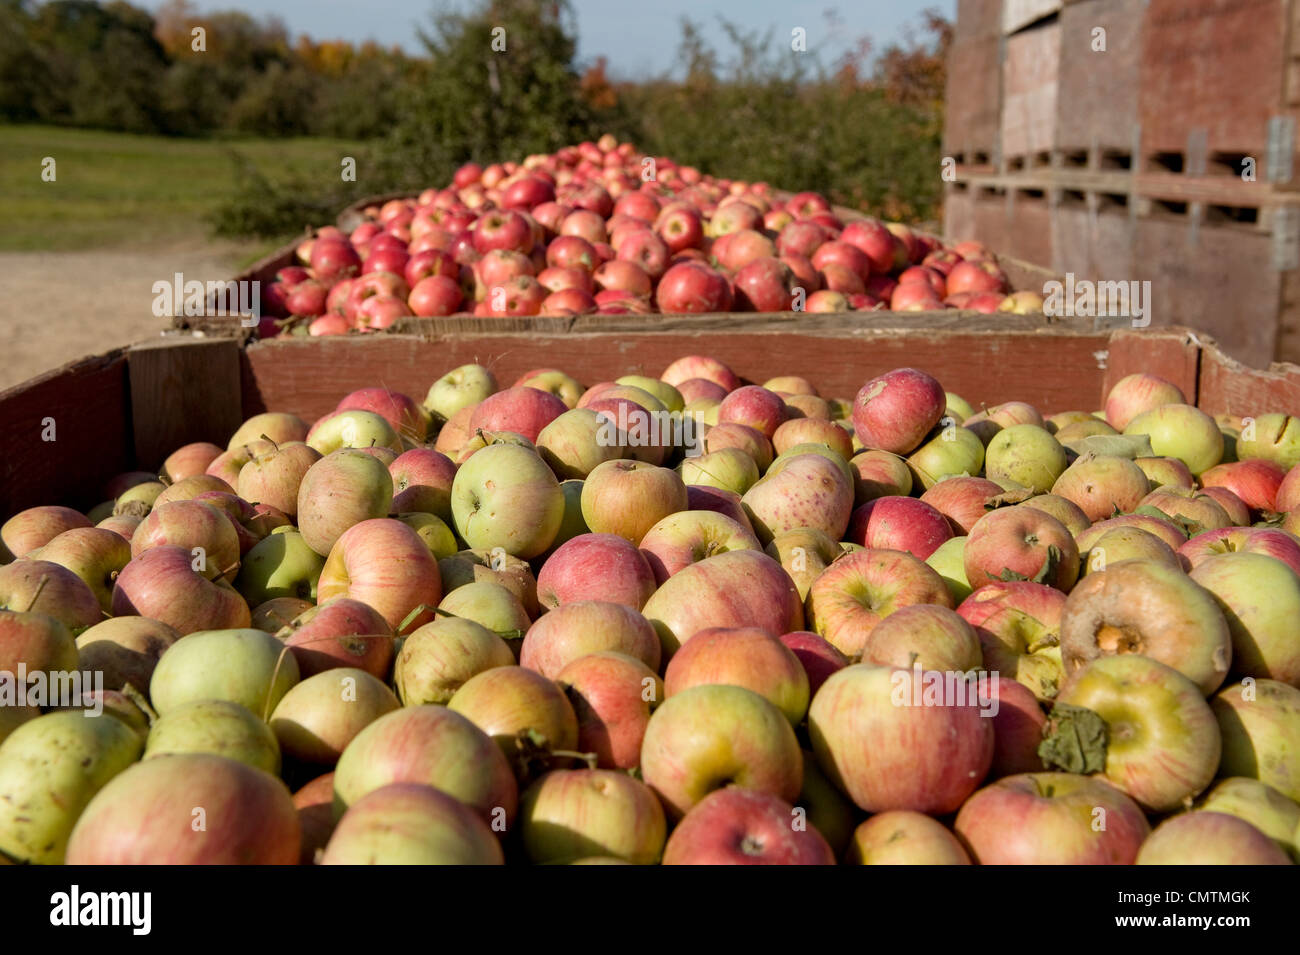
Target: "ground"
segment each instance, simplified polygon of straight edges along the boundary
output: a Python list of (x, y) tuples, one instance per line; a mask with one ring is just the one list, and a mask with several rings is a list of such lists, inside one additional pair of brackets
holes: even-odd
[[(265, 169), (337, 175), (338, 157), (351, 151), (347, 145), (320, 140), (241, 140), (234, 142), (173, 139), (34, 126), (0, 127), (0, 297), (0, 389), (5, 389), (67, 362), (155, 336), (171, 321), (153, 316), (153, 284), (179, 273), (206, 281), (227, 278), (281, 243), (284, 239), (234, 241), (214, 239), (205, 217), (218, 201), (236, 187), (236, 157), (248, 157)], [(52, 182), (41, 176), (54, 159)]]

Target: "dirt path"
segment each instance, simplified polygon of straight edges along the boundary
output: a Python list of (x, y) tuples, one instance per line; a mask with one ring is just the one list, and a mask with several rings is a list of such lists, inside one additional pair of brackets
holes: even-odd
[(188, 279), (215, 280), (234, 276), (238, 262), (247, 254), (246, 246), (198, 237), (161, 248), (78, 252), (0, 253), (0, 389), (7, 388), (73, 360), (153, 337), (170, 324), (170, 319), (153, 316), (153, 284), (161, 279), (170, 283), (177, 271)]

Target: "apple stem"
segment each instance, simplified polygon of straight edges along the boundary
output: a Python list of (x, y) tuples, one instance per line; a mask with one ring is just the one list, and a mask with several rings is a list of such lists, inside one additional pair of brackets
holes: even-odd
[(264, 433), (263, 432), (260, 436), (262, 440), (264, 440), (271, 444), (272, 444), (274, 451), (280, 451), (279, 446), (277, 442), (276, 442)]
[(551, 750), (549, 754), (551, 758), (575, 759), (586, 763), (588, 768), (593, 770), (598, 767), (598, 755), (594, 752), (583, 753), (570, 750)]
[(281, 667), (283, 661), (286, 655), (292, 652), (290, 647), (285, 645), (281, 650), (277, 658), (276, 665), (273, 671), (271, 680), (269, 682), (263, 710), (263, 722), (269, 722), (271, 711), (271, 700)]
[(49, 579), (47, 574), (41, 578), (35, 593), (28, 605), (25, 612), (31, 612), (33, 608), (39, 599)]

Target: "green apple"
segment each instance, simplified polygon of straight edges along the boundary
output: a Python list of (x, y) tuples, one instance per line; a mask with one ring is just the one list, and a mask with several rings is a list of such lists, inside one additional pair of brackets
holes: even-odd
[(566, 480), (560, 482), (560, 488), (564, 498), (564, 517), (548, 552), (552, 552), (562, 544), (573, 538), (590, 532), (581, 511), (581, 496), (584, 482), (580, 480)]
[[(1194, 475), (1198, 476), (1221, 461), (1224, 453), (1223, 437), (1214, 419), (1197, 408), (1184, 404), (1168, 404), (1140, 414), (1131, 420), (1122, 432), (1126, 435), (1147, 435), (1156, 456), (1174, 457), (1183, 461)], [(1242, 443), (1238, 444), (1238, 455), (1242, 453)]]
[(1272, 462), (1288, 470), (1300, 463), (1300, 418), (1280, 413), (1267, 413), (1251, 419), (1244, 419), (1241, 434), (1236, 443), (1236, 455), (1239, 460), (1262, 459)]
[(460, 549), (452, 530), (443, 520), (434, 514), (417, 512), (396, 515), (396, 519), (412, 528), (426, 545), (434, 558), (439, 560), (456, 554)]
[(292, 597), (315, 600), (319, 578), (326, 559), (311, 548), (301, 533), (290, 527), (282, 527), (275, 530), (252, 547), (245, 555), (234, 586), (252, 608), (274, 598)]
[(264, 412), (248, 419), (234, 432), (227, 445), (227, 450), (233, 450), (243, 445), (256, 442), (264, 437), (274, 443), (300, 442), (305, 440), (309, 430), (307, 424), (295, 415), (281, 412)]
[(159, 495), (168, 487), (160, 482), (148, 482), (132, 486), (125, 491), (116, 500), (113, 510), (114, 516), (127, 514), (143, 517), (150, 511)]
[(359, 448), (378, 447), (387, 448), (399, 454), (405, 449), (401, 438), (386, 419), (375, 413), (361, 410), (348, 410), (332, 413), (320, 419), (313, 427), (306, 439), (306, 444), (324, 456), (343, 448)]
[[(452, 484), (452, 507), (455, 529), (469, 547), (490, 550), (500, 548), (510, 555), (529, 559), (543, 553), (553, 544), (564, 516), (564, 496), (555, 475), (538, 454), (526, 448), (510, 444), (492, 444), (476, 453), (458, 469)], [(624, 462), (608, 462), (595, 470), (619, 464)]]
[(979, 474), (985, 460), (985, 446), (978, 436), (968, 428), (952, 425), (947, 427), (908, 456), (907, 463), (916, 481), (926, 490), (946, 477), (955, 476), (971, 476)]
[(738, 448), (723, 448), (698, 456), (685, 458), (677, 468), (684, 484), (691, 486), (705, 486), (728, 490), (742, 495), (759, 480), (760, 475), (756, 464), (751, 456)]
[(1296, 861), (1300, 861), (1300, 846), (1293, 840), (1300, 823), (1300, 805), (1269, 786), (1256, 780), (1242, 777), (1230, 777), (1221, 780), (1199, 798), (1195, 806), (1196, 810), (1226, 813), (1246, 821), (1271, 838)]
[(605, 419), (588, 408), (575, 408), (561, 414), (546, 425), (538, 435), (536, 447), (543, 460), (550, 466), (558, 479), (584, 479), (598, 464), (627, 457), (627, 449), (617, 442), (606, 441)]
[(1067, 455), (1060, 443), (1046, 429), (1030, 424), (1023, 424), (1004, 428), (991, 438), (985, 452), (986, 477), (996, 482), (1009, 480), (1040, 493), (1048, 493), (1068, 465)]
[(1249, 777), (1269, 785), (1294, 801), (1300, 802), (1300, 689), (1273, 680), (1249, 678), (1241, 682), (1228, 684), (1214, 696), (1211, 702), (1223, 739), (1223, 753), (1220, 775)]
[(775, 536), (764, 548), (765, 552), (779, 562), (794, 582), (798, 590), (800, 600), (805, 600), (813, 581), (842, 554), (839, 543), (821, 530), (805, 527), (787, 531)]
[(472, 621), (508, 640), (522, 639), (532, 622), (518, 597), (503, 585), (486, 581), (478, 581), (460, 586), (451, 591), (443, 598), (438, 607), (441, 616), (447, 615)]
[(62, 532), (47, 544), (29, 553), (27, 558), (49, 561), (67, 568), (88, 584), (106, 613), (111, 613), (113, 587), (117, 575), (131, 559), (131, 545), (116, 532), (102, 528), (75, 528)]
[(962, 397), (952, 392), (946, 392), (946, 405), (945, 416), (954, 419), (955, 423), (960, 424), (975, 413), (973, 406)]
[(475, 675), (493, 667), (515, 665), (516, 660), (510, 647), (501, 636), (479, 623), (463, 617), (440, 617), (410, 633), (404, 641), (394, 666), (393, 681), (402, 705), (446, 704), (460, 687)]
[(569, 409), (573, 409), (586, 389), (575, 379), (560, 370), (545, 370), (516, 382), (515, 387), (529, 387), (552, 394), (561, 399)]
[(366, 670), (338, 666), (316, 674), (295, 685), (281, 700), (270, 717), (270, 729), (285, 756), (303, 763), (334, 765), (347, 745), (369, 724), (400, 707), (398, 699), (385, 683)]
[(155, 710), (161, 715), (194, 700), (227, 700), (244, 706), (256, 714), (267, 715), (300, 677), (295, 656), (273, 635), (252, 628), (193, 632), (172, 644), (163, 654), (153, 673), (149, 695)]
[(639, 375), (628, 375), (615, 379), (615, 384), (636, 387), (649, 393), (659, 400), (666, 410), (673, 412), (681, 412), (685, 406), (682, 395), (675, 387), (661, 380)]
[(697, 422), (697, 430), (699, 425), (714, 426), (718, 424), (718, 417), (721, 401), (713, 398), (701, 397), (690, 402), (683, 408), (683, 416), (690, 416)]
[(497, 383), (491, 371), (482, 365), (474, 364), (465, 364), (450, 371), (438, 379), (430, 386), (423, 405), (438, 421), (445, 421), (458, 411), (476, 405), (497, 391)]
[(1300, 686), (1300, 642), (1297, 638), (1297, 623), (1300, 619), (1300, 578), (1286, 563), (1261, 553), (1238, 552), (1214, 556), (1204, 560), (1190, 571), (1191, 579), (1209, 591), (1223, 611), (1232, 639), (1232, 670), (1236, 675), (1277, 680), (1292, 686)]
[(144, 741), (139, 733), (122, 720), (111, 718), (88, 718), (79, 710), (63, 710), (28, 720), (11, 732), (0, 748), (0, 852), (14, 860), (34, 864), (62, 864), (73, 827), (90, 801), (111, 779), (138, 759)]
[(278, 776), (281, 764), (280, 746), (266, 722), (242, 705), (224, 700), (196, 700), (170, 710), (156, 720), (149, 731), (144, 753), (146, 759), (185, 753), (205, 753), (233, 759)]
[(966, 577), (964, 564), (965, 536), (951, 538), (943, 543), (924, 561), (940, 575), (951, 594), (955, 605), (960, 604), (973, 590)]

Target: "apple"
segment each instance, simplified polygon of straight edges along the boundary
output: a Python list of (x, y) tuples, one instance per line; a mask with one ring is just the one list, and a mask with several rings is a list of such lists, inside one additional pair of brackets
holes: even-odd
[(538, 614), (539, 608), (536, 580), (528, 563), (522, 559), (497, 551), (467, 549), (459, 552), (451, 557), (439, 559), (439, 567), (445, 595), (469, 583), (484, 581), (499, 584), (515, 595), (530, 618)]
[(1223, 438), (1213, 418), (1193, 406), (1182, 404), (1166, 404), (1142, 413), (1131, 419), (1123, 429), (1125, 435), (1148, 435), (1155, 454), (1181, 459), (1195, 476), (1199, 476), (1221, 461), (1224, 450)]
[(658, 283), (655, 295), (655, 303), (663, 313), (705, 313), (730, 311), (732, 301), (731, 287), (722, 275), (702, 263), (685, 261), (669, 267)]
[(795, 807), (778, 795), (735, 785), (713, 791), (698, 802), (675, 827), (664, 849), (663, 865), (834, 865), (836, 857), (826, 839), (805, 821), (795, 823), (798, 816)]
[(862, 662), (906, 668), (918, 666), (924, 670), (966, 672), (982, 668), (982, 658), (979, 640), (970, 624), (949, 608), (935, 605), (915, 605), (901, 608), (880, 621), (870, 632), (862, 652)]
[(468, 364), (459, 366), (441, 377), (431, 385), (424, 402), (424, 407), (437, 420), (445, 421), (460, 410), (472, 407), (488, 397), (497, 390), (497, 384), (490, 370), (479, 364)]
[(1065, 677), (1059, 647), (1061, 619), (1066, 598), (1060, 591), (1046, 585), (1019, 581), (980, 586), (957, 607), (957, 612), (973, 627), (980, 642), (984, 666), (991, 673), (998, 673), (1025, 685), (1040, 700), (1050, 700), (1056, 696)]
[(964, 552), (966, 576), (972, 586), (978, 587), (990, 582), (1011, 579), (1032, 580), (1068, 592), (1079, 576), (1079, 554), (1076, 542), (1065, 526), (1044, 511), (1014, 506), (991, 511), (977, 522), (970, 530)]
[(769, 632), (755, 628), (711, 628), (694, 634), (670, 660), (664, 675), (665, 690), (669, 699), (692, 687), (715, 684), (742, 686), (757, 693), (778, 707), (794, 727), (798, 727), (806, 714), (810, 697), (807, 675), (795, 654)]
[(332, 412), (319, 419), (308, 434), (305, 443), (324, 456), (343, 448), (355, 448), (384, 447), (399, 453), (404, 449), (401, 437), (385, 418), (373, 412), (361, 410), (345, 410)]
[(658, 794), (671, 819), (679, 819), (711, 793), (729, 783), (793, 801), (801, 790), (802, 758), (794, 731), (779, 709), (757, 693), (739, 686), (710, 684), (691, 687), (666, 699), (650, 717), (643, 742), (640, 762), (643, 779)]
[(164, 460), (162, 473), (170, 483), (189, 477), (204, 474), (215, 459), (222, 454), (225, 449), (209, 442), (195, 442), (183, 446), (175, 451)]
[(382, 681), (367, 671), (353, 668), (336, 668), (307, 678), (293, 687), (281, 700), (270, 716), (269, 725), (284, 755), (301, 762), (333, 765), (346, 747), (359, 732), (376, 719), (399, 708), (397, 697)]
[(335, 772), (335, 807), (346, 808), (370, 793), (394, 783), (419, 783), (436, 788), (471, 808), (477, 816), (490, 824), (510, 826), (517, 809), (518, 791), (510, 766), (497, 744), (467, 718), (445, 706), (423, 705), (403, 707), (376, 719), (359, 732), (340, 757)]
[(1220, 503), (1207, 493), (1188, 489), (1171, 487), (1160, 487), (1151, 492), (1139, 502), (1139, 507), (1152, 508), (1167, 515), (1173, 522), (1197, 533), (1201, 530), (1215, 530), (1233, 526), (1232, 518)]
[(389, 512), (393, 497), (393, 482), (388, 469), (382, 461), (357, 449), (342, 449), (326, 455), (308, 468), (299, 486), (297, 510), (299, 529), (306, 543), (318, 554), (326, 556), (347, 529), (363, 521), (386, 516)]
[(944, 516), (956, 534), (966, 535), (977, 521), (987, 513), (995, 499), (1004, 494), (1001, 486), (983, 478), (964, 476), (955, 476), (946, 478), (931, 485), (921, 496), (920, 501)]
[[(851, 665), (830, 676), (814, 699), (808, 714), (809, 735), (819, 768), (861, 809), (870, 812), (904, 809), (933, 814), (953, 813), (988, 773), (994, 750), (993, 722), (983, 716), (973, 681), (969, 685), (962, 676), (865, 664)], [(923, 701), (921, 689), (927, 678), (937, 678), (942, 692), (932, 699), (928, 689)]]
[(456, 531), (471, 547), (491, 550), (499, 547), (508, 555), (530, 558), (547, 551), (558, 532), (564, 512), (564, 498), (554, 474), (536, 453), (526, 448), (510, 444), (493, 444), (476, 453), (457, 471), (452, 486), (452, 512)]
[(761, 546), (751, 528), (717, 512), (687, 510), (666, 516), (649, 529), (641, 539), (639, 549), (649, 564), (657, 586), (689, 565), (721, 553), (738, 550), (760, 550)]
[(687, 510), (688, 502), (685, 485), (675, 471), (638, 461), (614, 460), (600, 464), (592, 470), (584, 483), (581, 498), (581, 507), (584, 520), (592, 532), (616, 534), (636, 545), (649, 529), (665, 516)]
[(704, 437), (704, 449), (707, 454), (726, 448), (733, 447), (746, 452), (753, 458), (760, 472), (765, 472), (773, 462), (773, 448), (769, 439), (761, 432), (750, 426), (737, 423), (721, 423), (709, 428)]
[(360, 410), (372, 412), (385, 419), (396, 432), (411, 443), (420, 443), (425, 440), (431, 423), (431, 414), (414, 399), (407, 395), (386, 388), (370, 387), (352, 391), (339, 402), (336, 411)]
[(566, 603), (545, 614), (529, 627), (521, 647), (519, 663), (552, 679), (570, 662), (589, 653), (615, 651), (642, 661), (654, 671), (659, 669), (661, 650), (658, 638), (651, 624), (637, 611), (621, 604), (590, 600)]
[(1111, 565), (1136, 559), (1158, 563), (1179, 573), (1183, 572), (1183, 563), (1177, 555), (1163, 540), (1146, 530), (1130, 526), (1111, 529), (1097, 537), (1089, 549), (1080, 551), (1080, 561), (1083, 575), (1104, 571)]
[(168, 546), (178, 547), (191, 553), (194, 559), (194, 569), (209, 579), (233, 581), (240, 564), (240, 541), (233, 522), (213, 505), (195, 500), (179, 500), (156, 506), (137, 528), (131, 540), (132, 557), (138, 557), (153, 547)]
[(1300, 689), (1269, 679), (1247, 679), (1224, 686), (1210, 701), (1221, 733), (1223, 748), (1220, 775), (1247, 777), (1269, 785), (1293, 801), (1300, 801), (1300, 713)]
[(538, 575), (538, 597), (544, 608), (553, 609), (569, 602), (597, 599), (611, 601), (639, 610), (656, 588), (655, 576), (646, 558), (634, 545), (618, 535), (586, 533), (578, 535), (562, 544), (545, 560)]
[[(76, 640), (77, 661), (66, 669), (82, 668), (94, 672), (102, 672), (106, 690), (119, 690), (128, 684), (143, 692), (147, 691), (157, 662), (165, 651), (180, 638), (180, 634), (168, 625), (148, 618), (127, 616), (107, 619), (83, 632)], [(28, 669), (63, 669), (62, 667), (34, 666), (28, 660)], [(13, 669), (9, 665), (0, 664), (0, 669)]]
[(521, 252), (527, 254), (533, 246), (533, 232), (528, 222), (520, 212), (507, 210), (494, 210), (486, 213), (476, 221), (472, 234), (473, 248), (483, 256), (496, 249)]
[(1042, 494), (1030, 498), (1022, 502), (1024, 506), (1041, 510), (1056, 518), (1075, 536), (1077, 542), (1080, 534), (1086, 531), (1091, 525), (1090, 519), (1077, 504), (1063, 497), (1053, 494)]
[(686, 380), (698, 378), (713, 382), (729, 392), (740, 386), (740, 380), (728, 366), (711, 356), (690, 355), (674, 360), (660, 376), (661, 381), (678, 388)]
[[(1212, 593), (1180, 569), (1146, 559), (1108, 561), (1104, 569), (1086, 576), (1070, 594), (1062, 611), (1060, 637), (1062, 661), (1068, 678), (1097, 658), (1138, 653), (1169, 666), (1199, 686), (1204, 696), (1214, 692), (1227, 676), (1236, 641)], [(1296, 599), (1300, 601), (1300, 580), (1295, 581)]]
[(1137, 416), (1165, 405), (1182, 405), (1186, 403), (1185, 395), (1177, 386), (1157, 376), (1144, 373), (1135, 373), (1124, 377), (1112, 387), (1105, 401), (1105, 420), (1115, 428), (1122, 431)]
[(456, 466), (448, 456), (428, 447), (418, 447), (402, 453), (388, 467), (395, 491), (391, 507), (394, 513), (430, 513), (449, 523), (452, 519), (450, 499)]
[(911, 453), (921, 444), (926, 435), (940, 420), (946, 407), (946, 397), (941, 385), (926, 372), (902, 367), (871, 380), (860, 390), (855, 400), (852, 414), (855, 433), (865, 447), (901, 454)]
[(1214, 777), (1220, 759), (1221, 745), (1214, 716), (1199, 687), (1181, 673), (1151, 658), (1134, 654), (1097, 657), (1070, 675), (1056, 702), (1089, 709), (1106, 724), (1105, 740), (1095, 747), (1084, 746), (1085, 765), (1098, 767), (1106, 778), (1145, 808), (1157, 812), (1171, 811), (1206, 788)]
[(173, 708), (157, 719), (149, 729), (143, 759), (149, 759), (191, 753), (208, 753), (233, 759), (274, 775), (280, 775), (281, 753), (275, 736), (262, 719), (241, 705), (223, 700), (198, 700)]
[(113, 530), (97, 527), (83, 528), (72, 528), (60, 534), (47, 544), (28, 553), (28, 559), (44, 561), (60, 565), (73, 572), (89, 586), (105, 614), (111, 610), (112, 588), (117, 575), (131, 558), (131, 545)]
[(1225, 813), (1212, 811), (1197, 811), (1173, 816), (1157, 826), (1143, 844), (1136, 859), (1137, 865), (1292, 865), (1286, 852), (1249, 822)]
[[(840, 454), (846, 462), (854, 456), (852, 437), (846, 429), (826, 418), (803, 417), (790, 419), (779, 426), (772, 436), (773, 446), (779, 455), (802, 444), (818, 443), (823, 444)], [(797, 396), (787, 400), (787, 407), (794, 400), (822, 401), (811, 396)]]
[(1194, 569), (1206, 560), (1219, 555), (1242, 553), (1260, 554), (1272, 557), (1290, 567), (1295, 573), (1300, 574), (1300, 542), (1293, 534), (1281, 529), (1266, 527), (1226, 527), (1201, 532), (1190, 539), (1183, 539), (1177, 553)]
[(886, 496), (867, 501), (853, 512), (845, 539), (870, 549), (904, 551), (923, 560), (927, 558), (944, 542), (954, 536), (949, 520), (938, 510), (924, 501), (908, 497)]
[(1063, 471), (1051, 488), (1051, 494), (1067, 499), (1079, 507), (1090, 520), (1099, 521), (1110, 517), (1117, 512), (1133, 511), (1150, 490), (1150, 482), (1139, 466), (1132, 461), (1122, 457), (1084, 455)]
[(580, 751), (595, 753), (598, 767), (630, 770), (639, 765), (643, 738), (651, 715), (665, 697), (663, 684), (653, 670), (641, 660), (616, 651), (599, 651), (575, 657), (553, 677), (569, 696), (578, 720), (578, 746)]
[(532, 670), (517, 665), (491, 668), (473, 676), (454, 694), (447, 705), (448, 709), (464, 716), (495, 740), (508, 759), (515, 760), (523, 743), (549, 750), (573, 751), (577, 744), (577, 719), (572, 706), (562, 690), (553, 682)]
[(504, 859), (500, 843), (487, 823), (464, 803), (433, 787), (411, 782), (388, 784), (370, 792), (356, 801), (340, 818), (320, 858), (321, 865), (503, 865)]
[(303, 535), (292, 528), (282, 528), (268, 535), (252, 547), (245, 556), (234, 583), (236, 589), (252, 607), (276, 598), (295, 597), (300, 599), (315, 598), (319, 576), (326, 559), (308, 546)]
[(960, 843), (948, 828), (925, 814), (904, 810), (894, 810), (876, 814), (855, 828), (845, 859), (846, 863), (864, 865), (970, 865), (970, 859)]
[(1004, 777), (973, 794), (958, 814), (953, 828), (978, 865), (1027, 865), (1132, 864), (1151, 829), (1142, 811), (1129, 797), (1100, 778), (1069, 773), (1041, 772)]
[[(907, 461), (890, 452), (877, 450), (865, 450), (852, 457), (849, 464), (854, 473), (855, 495), (855, 504), (859, 505), (879, 497), (892, 496), (908, 496), (914, 485)], [(982, 461), (982, 445), (980, 451)]]
[[(67, 863), (84, 866), (144, 864), (291, 865), (298, 863), (302, 835), (293, 801), (286, 786), (271, 774), (221, 756), (206, 754), (178, 754), (165, 759), (150, 759), (128, 767), (101, 789), (79, 818), (68, 842)], [(194, 807), (204, 807), (205, 826), (195, 826)]]
[(513, 431), (535, 443), (542, 429), (568, 410), (563, 400), (549, 392), (530, 387), (512, 387), (496, 393), (483, 400), (476, 406), (469, 423), (470, 431)]
[(1100, 538), (1113, 530), (1121, 528), (1137, 528), (1155, 536), (1177, 551), (1188, 541), (1187, 533), (1172, 520), (1158, 511), (1145, 514), (1128, 514), (1096, 522), (1075, 536), (1081, 555), (1092, 549)]
[(643, 615), (651, 621), (659, 635), (665, 658), (669, 658), (696, 633), (715, 627), (757, 627), (778, 635), (800, 629), (803, 624), (803, 610), (796, 586), (777, 562), (759, 551), (738, 550), (716, 555), (685, 567), (662, 584), (642, 609)]
[(752, 456), (737, 447), (724, 447), (717, 450), (684, 459), (677, 469), (686, 486), (706, 486), (732, 491), (738, 494), (746, 493), (760, 478), (759, 470)]
[(1300, 420), (1286, 414), (1273, 412), (1261, 415), (1251, 419), (1249, 428), (1243, 430), (1236, 443), (1237, 458), (1242, 461), (1261, 460), (1275, 464), (1287, 471), (1300, 463)]
[(304, 441), (310, 429), (306, 423), (296, 416), (285, 412), (265, 412), (253, 416), (245, 421), (235, 432), (227, 444), (227, 450), (233, 450), (242, 446), (254, 444), (257, 440), (262, 439), (279, 444)]
[(25, 557), (29, 552), (45, 545), (64, 532), (71, 529), (92, 527), (93, 523), (85, 515), (66, 507), (48, 506), (39, 506), (22, 511), (7, 520), (0, 528), (0, 540), (12, 555), (17, 558)]
[[(331, 549), (319, 578), (317, 599), (323, 603), (337, 597), (348, 597), (365, 603), (378, 612), (395, 632), (406, 633), (431, 619), (432, 609), (442, 598), (442, 587), (437, 562), (416, 532), (401, 521), (378, 517), (355, 524), (341, 535)], [(410, 614), (420, 608), (425, 608), (412, 618)]]
[(577, 380), (557, 369), (535, 369), (520, 376), (513, 387), (530, 387), (547, 392), (561, 399), (568, 409), (573, 409), (585, 389)]
[(559, 479), (585, 479), (595, 467), (607, 461), (626, 457), (626, 450), (621, 441), (606, 441), (608, 426), (601, 414), (588, 408), (574, 408), (561, 414), (543, 428), (537, 438), (537, 450)]
[(931, 603), (950, 608), (953, 600), (942, 578), (930, 567), (912, 555), (900, 551), (867, 549), (850, 553), (834, 563), (815, 580), (808, 593), (806, 604), (810, 626), (843, 654), (852, 658), (861, 654), (873, 628), (890, 614), (905, 606)]
[(1066, 451), (1049, 432), (1035, 425), (1027, 424), (1004, 428), (989, 441), (985, 454), (985, 471), (991, 481), (1010, 481), (1039, 493), (1048, 493), (1067, 466)]
[(603, 769), (550, 771), (531, 785), (521, 797), (518, 828), (521, 845), (529, 861), (535, 864), (565, 864), (593, 855), (615, 857), (637, 865), (658, 863), (668, 831), (663, 809), (655, 795), (645, 784), (625, 774)]
[(823, 531), (834, 539), (841, 539), (848, 527), (853, 505), (853, 485), (841, 460), (840, 467), (823, 455), (814, 453), (793, 456), (778, 470), (775, 466), (743, 495), (742, 501), (759, 541), (766, 543), (778, 535), (799, 528), (811, 528)]
[(997, 703), (992, 717), (995, 739), (994, 757), (990, 770), (990, 778), (999, 778), (1024, 773), (1041, 771), (1047, 766), (1037, 752), (1048, 721), (1032, 690), (1014, 679), (993, 678), (989, 682), (989, 697)]
[(784, 400), (774, 392), (757, 385), (749, 385), (734, 389), (721, 401), (718, 414), (718, 424), (736, 423), (753, 428), (770, 441), (778, 427), (786, 420), (787, 412)]
[(251, 612), (251, 627), (273, 634), (289, 623), (296, 617), (314, 606), (314, 601), (293, 597), (272, 598), (254, 606)]

